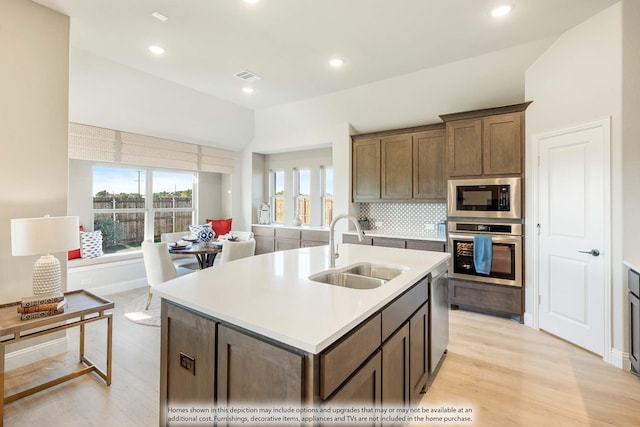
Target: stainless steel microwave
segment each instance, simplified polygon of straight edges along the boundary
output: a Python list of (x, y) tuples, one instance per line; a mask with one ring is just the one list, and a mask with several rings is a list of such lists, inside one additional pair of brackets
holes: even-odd
[(521, 198), (521, 177), (509, 177), (507, 178), (487, 178), (452, 180), (448, 180), (448, 216), (453, 217), (476, 218), (522, 219)]

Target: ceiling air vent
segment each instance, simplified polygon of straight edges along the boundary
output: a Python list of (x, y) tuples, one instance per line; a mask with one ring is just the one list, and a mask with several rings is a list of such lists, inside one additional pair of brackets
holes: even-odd
[(243, 70), (236, 73), (235, 76), (236, 77), (246, 82), (253, 82), (257, 81), (261, 79), (261, 77), (254, 73), (248, 70)]

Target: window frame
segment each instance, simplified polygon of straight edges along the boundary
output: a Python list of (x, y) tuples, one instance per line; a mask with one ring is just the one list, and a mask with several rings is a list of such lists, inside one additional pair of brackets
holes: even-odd
[[(269, 183), (270, 187), (269, 191), (270, 195), (271, 209), (271, 223), (278, 224), (284, 224), (286, 216), (285, 215), (286, 178), (286, 174), (285, 169), (276, 169), (270, 170), (270, 181)], [(278, 173), (282, 173), (283, 195), (276, 195), (276, 183), (277, 179), (276, 176)], [(277, 202), (281, 200), (282, 210), (282, 220), (277, 222)]]
[[(321, 226), (329, 226), (332, 221), (333, 217), (333, 193), (327, 193), (327, 170), (330, 169), (333, 177), (333, 170), (334, 170), (332, 165), (322, 165), (320, 167), (321, 189), (320, 193), (321, 205)], [(329, 198), (331, 201), (331, 207), (329, 216), (327, 219), (326, 212), (326, 205)]]
[[(311, 224), (311, 218), (312, 214), (311, 205), (312, 207), (311, 198), (311, 182), (312, 172), (310, 168), (294, 168), (294, 204), (295, 214), (296, 221), (299, 216), (301, 220), (301, 224), (307, 225)], [(309, 194), (305, 195), (301, 193), (300, 184), (301, 180), (300, 175), (302, 171), (306, 171), (308, 173), (309, 185)], [(302, 199), (308, 200), (308, 208), (307, 210), (308, 214), (306, 215), (300, 212), (300, 203)]]
[[(115, 217), (118, 214), (131, 213), (143, 214), (143, 226), (144, 234), (140, 242), (147, 240), (160, 240), (155, 238), (155, 221), (157, 212), (191, 212), (191, 224), (197, 216), (198, 173), (195, 171), (171, 169), (136, 165), (114, 164), (96, 162), (92, 164), (91, 171), (92, 186), (90, 207), (92, 229), (95, 231), (96, 215), (100, 215), (109, 214)], [(93, 183), (95, 179), (95, 167), (106, 168), (113, 170), (144, 171), (145, 184), (141, 192), (144, 199), (144, 208), (122, 208), (96, 209), (94, 206), (95, 193), (93, 189)], [(154, 172), (165, 172), (183, 174), (192, 176), (192, 192), (191, 207), (185, 208), (154, 208), (153, 188)], [(142, 249), (131, 249), (126, 251), (127, 252)], [(175, 232), (175, 219), (172, 225)], [(114, 253), (125, 252), (125, 251), (117, 251)]]

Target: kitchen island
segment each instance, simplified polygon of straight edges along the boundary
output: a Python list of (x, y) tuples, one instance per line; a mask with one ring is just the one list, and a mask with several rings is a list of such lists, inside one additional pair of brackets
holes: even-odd
[[(160, 424), (165, 425), (167, 420), (189, 407), (199, 407), (204, 412), (219, 407), (284, 403), (299, 407), (316, 407), (357, 402), (377, 407), (415, 405), (426, 388), (429, 374), (434, 372), (444, 352), (448, 336), (448, 316), (446, 308), (446, 274), (449, 255), (444, 253), (345, 244), (340, 246), (336, 270), (362, 262), (403, 269), (400, 275), (373, 289), (352, 289), (309, 280), (310, 276), (329, 268), (329, 247), (322, 246), (271, 253), (235, 261), (181, 277), (153, 288), (153, 294), (162, 297), (161, 399)], [(429, 345), (435, 338), (436, 342), (432, 354)]]

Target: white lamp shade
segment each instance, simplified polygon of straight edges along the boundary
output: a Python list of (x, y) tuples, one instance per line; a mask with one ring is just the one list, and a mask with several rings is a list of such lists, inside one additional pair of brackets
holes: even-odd
[(12, 255), (17, 256), (40, 255), (71, 250), (79, 247), (79, 219), (77, 216), (47, 217), (34, 218), (14, 219), (11, 220), (11, 235)]

